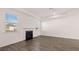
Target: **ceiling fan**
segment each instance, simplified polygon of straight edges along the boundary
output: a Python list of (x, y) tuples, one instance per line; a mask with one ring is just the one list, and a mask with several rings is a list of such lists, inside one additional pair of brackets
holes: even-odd
[(49, 16), (46, 17), (49, 18), (57, 18), (65, 15), (59, 14), (58, 14), (55, 8), (49, 8)]

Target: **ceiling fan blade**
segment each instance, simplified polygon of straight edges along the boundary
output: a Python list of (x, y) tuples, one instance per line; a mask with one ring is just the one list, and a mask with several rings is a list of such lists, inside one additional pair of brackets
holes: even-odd
[(65, 15), (54, 15), (52, 16), (47, 17), (50, 18), (57, 18)]

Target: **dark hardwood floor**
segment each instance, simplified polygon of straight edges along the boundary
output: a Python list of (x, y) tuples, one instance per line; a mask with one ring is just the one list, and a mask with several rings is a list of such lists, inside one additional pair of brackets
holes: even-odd
[(23, 41), (13, 44), (0, 48), (0, 51), (79, 51), (79, 40), (68, 39), (64, 38), (52, 37), (42, 36), (38, 36), (40, 37), (37, 37), (32, 40), (27, 41)]

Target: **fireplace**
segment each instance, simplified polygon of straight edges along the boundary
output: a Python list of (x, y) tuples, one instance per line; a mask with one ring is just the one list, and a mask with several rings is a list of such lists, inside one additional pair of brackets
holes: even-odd
[(32, 40), (33, 38), (33, 31), (26, 31), (25, 35), (26, 41), (28, 40)]

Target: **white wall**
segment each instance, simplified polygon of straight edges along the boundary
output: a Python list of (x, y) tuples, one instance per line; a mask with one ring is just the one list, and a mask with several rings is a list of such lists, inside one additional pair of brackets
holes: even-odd
[[(2, 9), (4, 10), (0, 11), (0, 47), (4, 46), (15, 43), (20, 41), (25, 40), (25, 33), (26, 29), (23, 28), (34, 28), (38, 27), (39, 29), (38, 30), (32, 29), (34, 31), (33, 35), (34, 33), (34, 37), (41, 35), (40, 34), (40, 21), (39, 21), (35, 18), (28, 15), (29, 14), (22, 13), (22, 12), (11, 9)], [(5, 17), (5, 13), (8, 12), (9, 12), (17, 16), (17, 22), (18, 20), (16, 27), (17, 27), (17, 31), (15, 32), (5, 32), (5, 24), (6, 26)]]
[(49, 36), (62, 37), (66, 38), (79, 39), (79, 15), (78, 14), (76, 15), (68, 16), (56, 19), (49, 20), (45, 21), (42, 22), (42, 30), (41, 34), (44, 35)]

